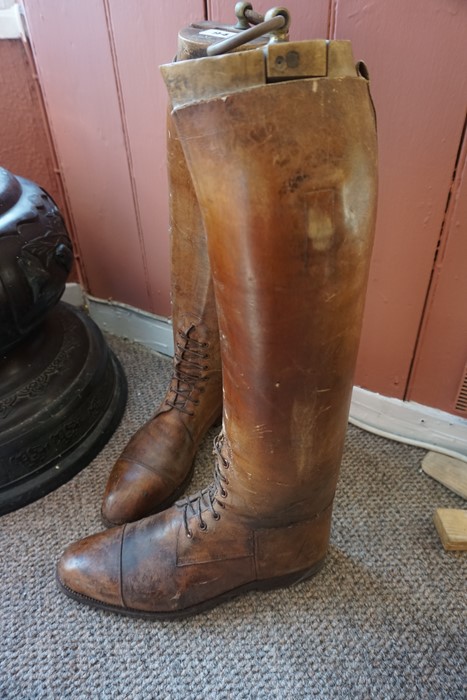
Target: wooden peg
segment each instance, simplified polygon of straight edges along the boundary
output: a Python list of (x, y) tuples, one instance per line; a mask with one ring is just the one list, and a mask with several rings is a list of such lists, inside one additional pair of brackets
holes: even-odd
[(428, 452), (422, 462), (422, 470), (431, 477), (438, 481), (455, 493), (467, 500), (467, 462), (434, 452)]
[(443, 545), (446, 550), (451, 551), (460, 551), (467, 550), (467, 510), (457, 509), (444, 509), (440, 508), (435, 511), (434, 520), (435, 525)]

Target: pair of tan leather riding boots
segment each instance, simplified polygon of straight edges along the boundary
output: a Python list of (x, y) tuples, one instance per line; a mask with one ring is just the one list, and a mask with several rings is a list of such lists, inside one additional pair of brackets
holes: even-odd
[[(101, 508), (105, 522), (115, 527), (68, 546), (58, 565), (58, 580), (65, 593), (80, 601), (126, 614), (164, 619), (201, 611), (245, 591), (295, 583), (314, 575), (323, 564), (328, 547), (333, 499), (341, 460), (360, 331), (374, 227), (376, 192), (376, 147), (375, 124), (366, 71), (355, 66), (349, 41), (290, 42), (255, 40), (226, 55), (206, 57), (205, 46), (218, 41), (216, 31), (201, 23), (181, 34), (178, 60), (161, 68), (170, 98), (168, 151), (171, 200), (173, 309), (175, 352), (172, 380), (159, 411), (131, 440), (111, 472)], [(215, 470), (213, 483), (200, 492), (177, 501), (190, 481), (195, 454), (206, 432), (222, 415), (222, 430), (214, 442)]]

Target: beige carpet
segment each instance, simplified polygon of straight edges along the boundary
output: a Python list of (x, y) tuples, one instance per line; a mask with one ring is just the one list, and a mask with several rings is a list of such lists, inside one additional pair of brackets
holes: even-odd
[[(131, 396), (125, 418), (113, 439), (93, 463), (69, 483), (34, 504), (0, 519), (1, 586), (0, 700), (48, 698), (119, 699), (271, 700), (321, 698), (326, 700), (395, 699), (465, 700), (467, 693), (466, 670), (466, 606), (467, 554), (444, 552), (431, 522), (435, 507), (462, 507), (466, 504), (420, 471), (422, 450), (382, 439), (350, 426), (336, 502), (330, 553), (323, 571), (314, 579), (293, 588), (266, 593), (253, 593), (200, 616), (180, 621), (156, 623), (122, 617), (81, 606), (58, 592), (54, 580), (54, 563), (67, 542), (101, 529), (98, 508), (109, 468), (131, 434), (151, 412), (162, 396), (169, 375), (170, 362), (131, 342), (109, 339), (127, 371)], [(210, 480), (212, 433), (200, 452), (194, 490)]]

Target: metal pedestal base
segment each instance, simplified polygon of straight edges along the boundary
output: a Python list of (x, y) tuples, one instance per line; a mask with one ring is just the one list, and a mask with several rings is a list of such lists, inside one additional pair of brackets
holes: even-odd
[(125, 376), (118, 361), (107, 346), (101, 332), (92, 320), (81, 311), (61, 302), (51, 311), (38, 329), (18, 345), (0, 357), (0, 515), (21, 507), (45, 495), (67, 481), (90, 462), (107, 442), (119, 423), (125, 408), (127, 393)]

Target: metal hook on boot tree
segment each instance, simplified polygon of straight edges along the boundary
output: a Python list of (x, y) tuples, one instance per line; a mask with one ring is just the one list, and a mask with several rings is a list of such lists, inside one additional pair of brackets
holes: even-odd
[(220, 55), (239, 47), (257, 38), (267, 34), (272, 34), (271, 40), (287, 40), (287, 32), (290, 22), (290, 17), (288, 11), (284, 8), (274, 8), (266, 13), (264, 21), (249, 28), (234, 36), (228, 38), (208, 47), (207, 52), (207, 56), (213, 56)]
[(234, 28), (243, 29), (248, 29), (251, 24), (259, 24), (264, 21), (264, 16), (254, 11), (251, 3), (247, 2), (237, 2), (235, 8), (235, 14), (237, 18), (237, 23)]

